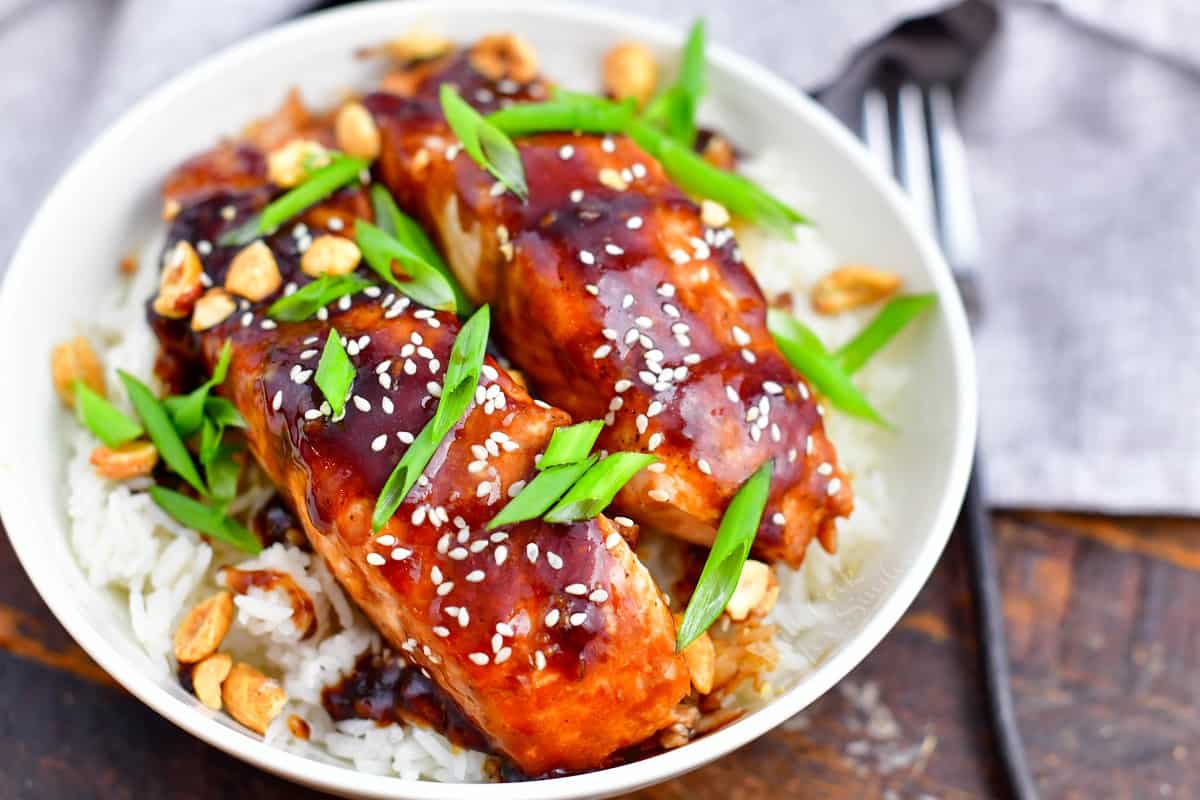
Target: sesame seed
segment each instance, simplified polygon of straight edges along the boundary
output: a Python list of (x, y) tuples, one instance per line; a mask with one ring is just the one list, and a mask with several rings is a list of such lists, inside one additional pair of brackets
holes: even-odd
[[(520, 493), (525, 487), (527, 482), (524, 480), (519, 480), (511, 484), (507, 492), (508, 497), (513, 498), (520, 494)], [(516, 444), (514, 443), (506, 443), (506, 449), (509, 444)]]
[(574, 147), (568, 144), (562, 146), (559, 151), (559, 155), (562, 160), (568, 160), (574, 155)]
[(444, 596), (450, 593), (454, 587), (454, 583), (451, 581), (446, 581), (439, 585), (436, 591), (437, 595)]
[(536, 563), (539, 553), (539, 549), (537, 543), (531, 542), (526, 545), (526, 558), (532, 563)]
[(469, 553), (467, 549), (463, 547), (455, 547), (449, 551), (448, 556), (454, 560), (464, 560), (468, 557)]
[(626, 223), (626, 227), (631, 230), (637, 230), (641, 228), (643, 224), (643, 219), (639, 216), (631, 216)]
[(590, 593), (588, 599), (595, 603), (603, 603), (608, 599), (609, 595), (607, 591), (603, 588), (599, 588)]
[(613, 243), (607, 243), (605, 246), (605, 251), (611, 255), (618, 256), (623, 254), (624, 252), (623, 248)]
[(731, 329), (732, 336), (735, 342), (740, 348), (750, 344), (751, 338), (745, 330), (739, 326), (733, 325)]
[(489, 542), (485, 539), (480, 539), (471, 543), (469, 549), (471, 553), (478, 553), (485, 549), (489, 546)]
[(646, 417), (653, 417), (659, 414), (664, 408), (664, 404), (658, 400), (654, 400), (649, 405), (646, 412)]
[(378, 452), (382, 451), (386, 445), (388, 438), (387, 434), (381, 434), (373, 439), (370, 446), (373, 451)]
[(490, 662), (490, 656), (484, 653), (478, 652), (473, 652), (468, 655), (468, 658), (477, 665), (482, 666), (488, 665)]
[(585, 290), (590, 294), (594, 296), (598, 296), (599, 290), (597, 286), (589, 283), (590, 284), (585, 284)]
[(535, 668), (539, 671), (544, 670), (546, 666), (546, 658), (544, 654), (541, 650), (537, 650), (534, 655)]
[(652, 452), (663, 442), (663, 433), (657, 432), (652, 434), (648, 443), (648, 450)]
[(774, 381), (765, 381), (763, 384), (763, 390), (769, 394), (776, 395), (781, 394), (783, 390), (781, 385)]
[(680, 318), (680, 312), (677, 307), (669, 303), (665, 303), (662, 305), (662, 309), (670, 318)]
[(635, 318), (635, 322), (638, 326), (642, 328), (647, 329), (651, 328), (653, 324), (652, 320), (646, 316), (642, 315)]
[(494, 552), (494, 557), (495, 561), (498, 566), (504, 564), (507, 558), (508, 549), (504, 546), (499, 546)]
[(273, 410), (277, 411), (281, 408), (283, 396), (282, 394), (282, 390), (278, 390), (274, 395), (272, 401), (272, 406)]
[(661, 489), (653, 489), (648, 492), (649, 497), (660, 502), (665, 502), (669, 501), (670, 497), (669, 493)]
[(636, 328), (630, 328), (627, 332), (624, 338), (625, 344), (630, 345), (638, 341), (640, 334)]
[(430, 575), (431, 580), (435, 585), (439, 585), (444, 581), (443, 575), (439, 567), (435, 565), (431, 568)]
[(811, 455), (813, 453), (814, 445), (814, 441), (811, 434), (806, 437), (805, 446), (805, 451), (807, 455)]
[(711, 475), (712, 471), (708, 461), (704, 459), (698, 459), (697, 465), (701, 472), (707, 475)]
[(572, 202), (577, 203), (581, 202), (583, 198), (583, 191), (580, 189), (575, 189), (570, 192), (569, 197)]
[(610, 550), (618, 546), (621, 541), (623, 540), (620, 534), (614, 532), (608, 535), (605, 541), (606, 548)]
[(367, 553), (366, 559), (367, 563), (374, 566), (381, 566), (386, 563), (386, 559), (381, 555), (375, 552)]
[(595, 256), (588, 250), (581, 250), (578, 257), (581, 262), (586, 265), (591, 265), (595, 264)]
[(587, 617), (586, 613), (582, 612), (576, 612), (578, 613), (571, 614), (568, 621), (571, 626), (576, 627), (583, 625), (586, 621)]
[(841, 480), (836, 477), (830, 480), (826, 488), (827, 494), (831, 496), (835, 495), (840, 491), (841, 485)]
[(450, 630), (443, 626), (434, 626), (432, 629), (435, 635), (444, 638), (450, 635)]
[(639, 434), (640, 435), (645, 433), (648, 425), (648, 417), (644, 414), (638, 414), (635, 421), (636, 427)]
[(391, 551), (391, 558), (396, 561), (401, 561), (411, 556), (412, 552), (410, 549), (402, 547), (397, 547)]
[(604, 152), (609, 153), (615, 152), (615, 144), (612, 138), (606, 135), (601, 142), (601, 148)]
[(492, 486), (489, 481), (481, 481), (477, 487), (476, 492), (476, 497), (482, 497), (490, 493)]
[(415, 437), (410, 433), (406, 431), (398, 431), (396, 434), (397, 438), (403, 443), (407, 445), (412, 444)]
[(756, 356), (750, 350), (746, 349), (742, 349), (741, 354), (742, 358), (748, 363), (752, 364), (756, 363)]
[(304, 412), (304, 419), (310, 421), (318, 419), (322, 416), (322, 412), (318, 409), (309, 409)]
[(563, 565), (563, 559), (555, 553), (551, 551), (547, 551), (546, 556), (547, 561), (552, 568), (559, 571)]
[(659, 383), (658, 379), (653, 372), (647, 370), (639, 371), (639, 377), (646, 385), (655, 386)]
[(607, 357), (612, 351), (611, 345), (607, 344), (604, 344), (596, 348), (596, 349), (593, 353), (593, 359), (601, 359)]
[(565, 592), (572, 595), (581, 596), (587, 593), (587, 587), (581, 583), (572, 583), (563, 588)]
[(467, 627), (470, 620), (468, 609), (464, 608), (459, 609), (458, 616), (458, 622), (461, 627)]
[(622, 309), (628, 309), (634, 304), (635, 300), (634, 296), (630, 293), (626, 293), (622, 299)]
[(362, 412), (369, 412), (371, 409), (371, 404), (364, 398), (359, 395), (353, 395), (352, 401), (357, 409)]
[(544, 619), (545, 625), (548, 627), (553, 627), (560, 621), (560, 613), (558, 609), (551, 609), (546, 615)]
[(614, 383), (614, 390), (618, 393), (623, 393), (633, 386), (632, 381), (625, 379), (620, 379)]
[(512, 649), (509, 647), (502, 647), (497, 653), (494, 659), (494, 664), (501, 664), (508, 660), (512, 653)]
[(697, 353), (690, 353), (685, 355), (683, 359), (684, 363), (690, 365), (694, 365), (700, 363), (702, 357)]

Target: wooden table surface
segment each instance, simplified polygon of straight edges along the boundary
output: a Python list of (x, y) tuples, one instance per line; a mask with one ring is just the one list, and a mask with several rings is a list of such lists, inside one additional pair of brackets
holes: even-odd
[[(995, 516), (1020, 719), (1044, 798), (1188, 798), (1200, 796), (1200, 676), (1200, 520), (1118, 519), (1091, 516), (1006, 512)], [(954, 539), (931, 580), (900, 624), (851, 676), (802, 715), (732, 755), (675, 781), (629, 796), (635, 800), (801, 798), (937, 798), (1004, 797), (982, 709), (963, 553)], [(0, 538), (0, 797), (25, 798), (307, 798), (319, 796), (255, 770), (195, 740), (141, 705), (94, 665), (54, 620), (22, 572), (5, 537)]]

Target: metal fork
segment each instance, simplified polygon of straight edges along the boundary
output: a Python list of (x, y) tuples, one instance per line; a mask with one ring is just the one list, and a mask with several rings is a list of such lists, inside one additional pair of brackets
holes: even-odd
[[(981, 310), (977, 288), (979, 240), (967, 169), (965, 149), (956, 121), (953, 96), (948, 86), (939, 84), (924, 88), (913, 83), (903, 83), (894, 93), (877, 86), (864, 94), (861, 112), (861, 137), (883, 170), (894, 174), (911, 199), (918, 214), (940, 242), (971, 320), (977, 320)], [(981, 455), (977, 447), (959, 524), (967, 548), (982, 669), (991, 723), (1011, 792), (1019, 800), (1036, 800), (1038, 794), (1021, 739), (1012, 696), (1002, 599), (993, 550), (993, 537), (983, 489)]]

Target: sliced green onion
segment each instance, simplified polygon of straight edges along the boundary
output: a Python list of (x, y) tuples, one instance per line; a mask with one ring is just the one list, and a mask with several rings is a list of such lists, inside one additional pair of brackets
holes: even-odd
[(76, 408), (80, 421), (101, 441), (111, 449), (138, 438), (144, 429), (80, 380), (75, 380), (74, 387)]
[(326, 165), (309, 174), (303, 182), (265, 206), (261, 212), (241, 225), (226, 232), (217, 240), (220, 245), (244, 245), (263, 235), (272, 233), (283, 223), (324, 199), (343, 186), (357, 179), (360, 173), (369, 167), (369, 162), (363, 159), (338, 154)]
[[(627, 129), (634, 116), (634, 106), (632, 102), (618, 103), (585, 95), (564, 92), (555, 89), (555, 99), (548, 102), (516, 104), (489, 114), (485, 119), (510, 136), (521, 136), (550, 131), (568, 131), (592, 134), (621, 134)], [(602, 102), (589, 102), (598, 99)]]
[(573, 485), (597, 462), (599, 456), (593, 455), (581, 461), (549, 467), (538, 473), (515, 498), (511, 499), (495, 517), (485, 526), (490, 530), (524, 521), (538, 518), (548, 511), (562, 496)]
[(768, 327), (779, 349), (795, 369), (809, 381), (838, 408), (847, 413), (886, 427), (888, 423), (870, 404), (853, 383), (847, 374), (825, 347), (818, 337), (805, 325), (784, 312), (770, 309), (767, 318)]
[(644, 119), (662, 130), (675, 141), (688, 148), (692, 148), (696, 135), (695, 113), (705, 90), (705, 33), (704, 22), (701, 18), (694, 23), (684, 46), (678, 78), (647, 106), (644, 112)]
[(199, 450), (198, 455), (201, 466), (207, 467), (216, 457), (220, 448), (224, 427), (206, 417), (202, 424)]
[(226, 340), (223, 346), (211, 378), (191, 392), (185, 395), (172, 396), (164, 399), (163, 403), (181, 437), (190, 436), (200, 429), (204, 414), (205, 405), (211, 390), (222, 383), (226, 377), (232, 354), (230, 340)]
[[(457, 304), (455, 292), (443, 273), (412, 249), (374, 225), (362, 219), (355, 221), (355, 235), (357, 243), (368, 265), (384, 280), (419, 303), (438, 310), (454, 310)], [(400, 263), (408, 279), (402, 281), (396, 278), (392, 269), (393, 260)]]
[(152, 486), (149, 491), (154, 502), (169, 515), (182, 524), (199, 532), (253, 554), (261, 553), (262, 547), (261, 542), (248, 530), (216, 509), (205, 505), (191, 498), (161, 486)]
[(463, 415), (473, 399), (485, 356), (490, 327), (490, 307), (484, 304), (462, 327), (455, 340), (445, 372), (441, 396), (433, 419), (435, 439), (440, 440)]
[(217, 396), (211, 396), (205, 400), (205, 416), (219, 426), (243, 428), (247, 428), (247, 423), (232, 402), (223, 397)]
[(740, 487), (724, 513), (715, 539), (700, 577), (687, 606), (677, 634), (676, 650), (681, 651), (707, 630), (726, 607), (735, 590), (759, 526), (769, 494), (772, 474), (772, 462), (768, 460)]
[(867, 360), (890, 341), (914, 319), (937, 301), (937, 294), (930, 293), (895, 297), (889, 301), (864, 329), (835, 353), (835, 359), (845, 373), (850, 376), (865, 364)]
[(135, 377), (124, 371), (118, 371), (119, 376), (125, 387), (130, 400), (164, 462), (198, 492), (206, 494), (207, 490), (182, 439), (176, 430), (166, 410), (148, 387)]
[(544, 517), (547, 522), (566, 523), (592, 518), (602, 512), (611, 502), (617, 492), (642, 469), (657, 460), (654, 455), (643, 453), (620, 452), (609, 455), (588, 470)]
[(214, 456), (205, 466), (205, 472), (210, 495), (216, 507), (224, 512), (236, 496), (241, 465), (233, 458), (233, 449), (226, 446), (218, 448)]
[(267, 315), (279, 321), (292, 322), (305, 320), (313, 316), (321, 308), (344, 296), (359, 292), (374, 284), (352, 274), (338, 275), (330, 275), (326, 274), (307, 284), (292, 294), (277, 300), (267, 310)]
[(550, 441), (538, 464), (538, 469), (545, 470), (552, 467), (579, 462), (587, 457), (604, 425), (603, 420), (594, 420), (569, 426), (559, 427), (554, 430)]
[(340, 335), (336, 329), (331, 329), (319, 360), (315, 375), (315, 382), (329, 403), (335, 417), (342, 415), (356, 374), (356, 369), (350, 360), (342, 344)]
[(457, 312), (459, 316), (467, 316), (472, 312), (474, 307), (437, 249), (417, 221), (400, 210), (390, 192), (381, 184), (375, 184), (371, 190), (371, 196), (376, 225), (386, 233), (396, 238), (400, 243), (443, 274), (454, 293)]
[(378, 531), (388, 522), (413, 486), (446, 435), (466, 411), (472, 401), (485, 354), (490, 321), (490, 309), (485, 304), (461, 328), (456, 338), (445, 374), (442, 392), (434, 415), (409, 446), (389, 476), (377, 500), (372, 516), (372, 529)]
[(386, 525), (409, 492), (436, 451), (441, 440), (433, 437), (433, 420), (431, 419), (408, 447), (386, 482), (377, 500), (372, 517), (372, 529), (377, 532)]
[(443, 112), (449, 125), (460, 140), (464, 149), (473, 160), (523, 201), (527, 199), (528, 189), (519, 151), (508, 136), (484, 118), (460, 97), (456, 89), (451, 84), (443, 83), (440, 89), (440, 99)]

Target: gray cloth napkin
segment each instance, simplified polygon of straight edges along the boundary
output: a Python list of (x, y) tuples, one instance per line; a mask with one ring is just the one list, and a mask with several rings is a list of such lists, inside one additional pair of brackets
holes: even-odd
[[(1200, 112), (1200, 7), (1192, 0), (1065, 0), (1053, 5), (1013, 1), (1002, 6), (1002, 29), (983, 54), (963, 93), (961, 107), (983, 236), (982, 297), (986, 313), (978, 334), (983, 429), (992, 501), (999, 505), (1112, 511), (1200, 513), (1200, 314), (1200, 161), (1192, 141)], [(0, 132), (0, 220), (0, 265), (6, 265), (19, 233), (55, 177), (97, 132), (137, 99), (218, 48), (309, 7), (307, 0), (210, 0), (202, 4), (176, 0), (0, 0), (0, 105), (6, 121)], [(826, 85), (849, 63), (854, 52), (904, 19), (949, 7), (947, 0), (853, 0), (819, 4), (772, 0), (609, 0), (608, 4), (685, 25), (698, 14), (708, 17), (711, 38), (765, 64), (804, 88)]]

